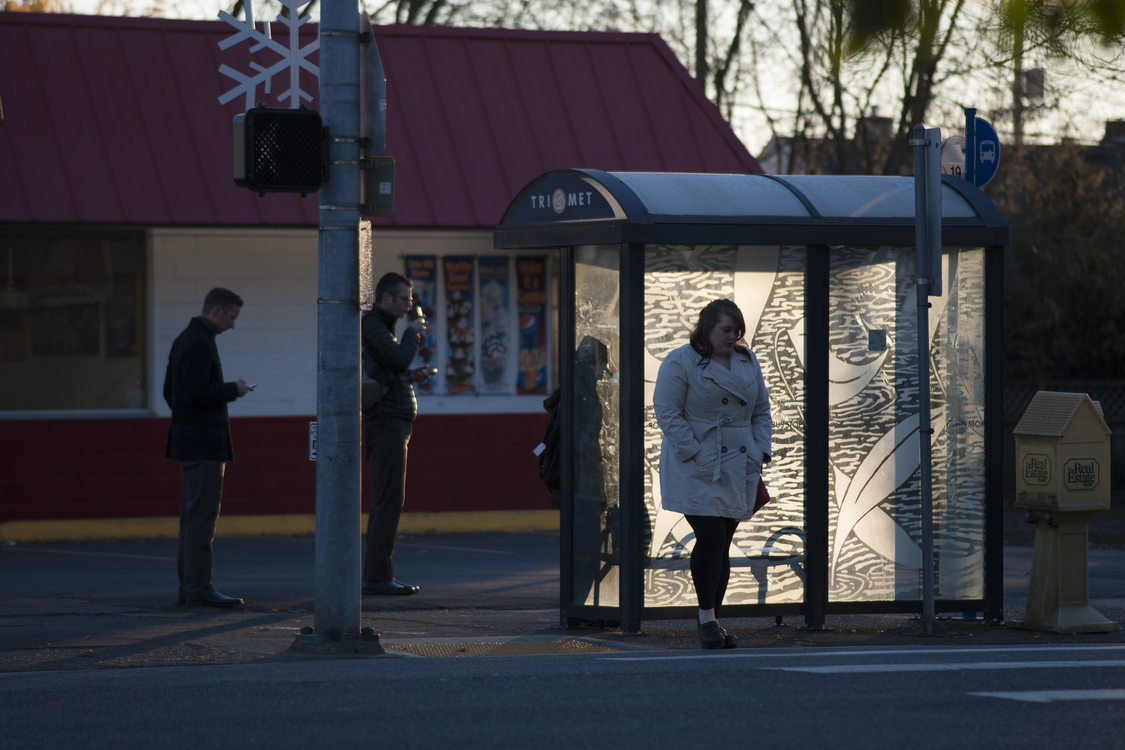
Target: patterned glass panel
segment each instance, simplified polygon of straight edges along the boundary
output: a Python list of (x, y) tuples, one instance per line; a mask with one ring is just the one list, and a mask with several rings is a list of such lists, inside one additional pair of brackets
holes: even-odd
[[(921, 542), (917, 299), (915, 289), (915, 256), (913, 248), (834, 248), (830, 255), (829, 396), (830, 408), (829, 443), (831, 473), (829, 564), (831, 601), (888, 601), (921, 599)], [(945, 250), (943, 296), (930, 298), (929, 316), (934, 528), (936, 597), (950, 599), (983, 597), (984, 493), (984, 343), (984, 253), (983, 249)]]
[(797, 602), (803, 599), (805, 546), (804, 511), (804, 330), (806, 249), (790, 247), (703, 246), (646, 246), (644, 318), (645, 342), (645, 500), (648, 524), (644, 606), (696, 606), (688, 562), (695, 538), (681, 514), (662, 510), (660, 499), (659, 459), (662, 434), (653, 414), (652, 393), (660, 364), (668, 353), (686, 342), (700, 310), (714, 298), (731, 298), (740, 306), (747, 323), (746, 341), (759, 359), (769, 389), (774, 425), (773, 460), (765, 470), (765, 479), (774, 500), (749, 521), (739, 525), (731, 548), (732, 570), (724, 605)]
[(620, 390), (619, 386), (620, 250), (618, 246), (586, 246), (575, 248), (575, 307), (574, 436), (575, 442), (573, 486), (573, 602), (591, 606), (618, 606), (620, 573), (619, 460)]

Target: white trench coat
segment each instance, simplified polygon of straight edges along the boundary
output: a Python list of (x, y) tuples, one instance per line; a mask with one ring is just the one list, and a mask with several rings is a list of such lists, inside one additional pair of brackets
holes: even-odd
[(680, 513), (748, 520), (752, 515), (763, 461), (771, 455), (772, 423), (769, 399), (759, 362), (749, 351), (738, 347), (732, 354), (730, 370), (714, 361), (701, 366), (703, 359), (688, 343), (669, 353), (660, 366), (653, 396), (656, 419), (663, 433), (660, 463), (660, 481), (663, 509)]

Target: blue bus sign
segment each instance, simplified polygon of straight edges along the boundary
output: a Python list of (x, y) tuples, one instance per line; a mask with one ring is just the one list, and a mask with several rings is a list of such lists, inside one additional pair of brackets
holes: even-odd
[(1000, 143), (996, 132), (991, 123), (977, 116), (976, 120), (975, 167), (975, 185), (980, 186), (986, 185), (995, 175), (1000, 161)]
[(995, 175), (999, 164), (1001, 151), (999, 139), (993, 126), (985, 119), (975, 116), (975, 109), (965, 108), (966, 119), (965, 160), (966, 173), (965, 178), (978, 187), (987, 184)]

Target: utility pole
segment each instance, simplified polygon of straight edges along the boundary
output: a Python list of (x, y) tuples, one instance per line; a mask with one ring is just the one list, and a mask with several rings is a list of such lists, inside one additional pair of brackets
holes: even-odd
[(707, 0), (696, 0), (696, 80), (706, 96), (708, 70), (707, 57), (708, 23), (708, 7)]
[(1024, 111), (1024, 93), (1025, 75), (1023, 67), (1024, 47), (1025, 42), (1024, 31), (1025, 20), (1021, 12), (1018, 17), (1014, 17), (1015, 22), (1013, 46), (1013, 54), (1014, 64), (1012, 94), (1013, 98), (1013, 143), (1017, 150), (1023, 146), (1024, 133), (1023, 118)]
[(315, 571), (315, 629), (300, 634), (292, 648), (323, 653), (384, 653), (377, 636), (370, 627), (361, 631), (361, 511), (360, 396), (359, 217), (360, 153), (359, 14), (355, 3), (333, 1), (321, 4), (320, 43), (320, 103), (323, 120), (329, 132), (329, 177), (319, 194), (318, 293), (317, 436)]
[(939, 129), (915, 125), (909, 143), (914, 152), (914, 166), (916, 261), (916, 284), (918, 351), (919, 450), (922, 553), (921, 585), (922, 589), (922, 627), (925, 634), (933, 634), (935, 625), (935, 599), (932, 478), (932, 439), (930, 375), (929, 296), (940, 296), (942, 292), (942, 229), (943, 213), (941, 196), (940, 158), (941, 138)]

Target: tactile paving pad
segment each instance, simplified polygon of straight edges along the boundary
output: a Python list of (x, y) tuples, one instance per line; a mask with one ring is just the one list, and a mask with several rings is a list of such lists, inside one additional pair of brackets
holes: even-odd
[(566, 639), (562, 640), (532, 640), (480, 642), (410, 644), (383, 644), (386, 650), (428, 657), (456, 657), (479, 656), (569, 654), (580, 653), (615, 652), (620, 649), (581, 640)]

